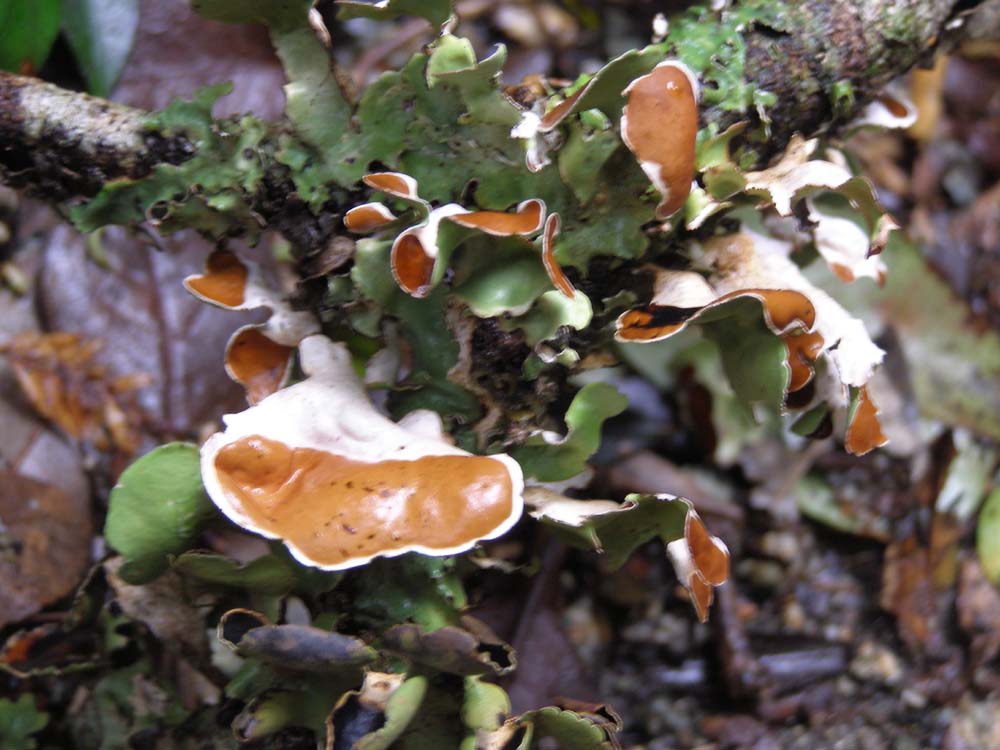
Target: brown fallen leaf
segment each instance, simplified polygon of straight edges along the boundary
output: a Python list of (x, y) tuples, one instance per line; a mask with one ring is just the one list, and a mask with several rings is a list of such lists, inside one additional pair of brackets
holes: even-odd
[(70, 593), (83, 575), (88, 563), (92, 530), (89, 504), (86, 496), (72, 495), (51, 485), (4, 470), (0, 475), (0, 627), (22, 620)]
[(179, 646), (184, 654), (190, 655), (197, 660), (206, 656), (209, 648), (204, 622), (203, 612), (183, 592), (181, 579), (176, 573), (168, 572), (149, 584), (131, 585), (124, 582), (117, 573), (123, 562), (122, 557), (114, 557), (103, 563), (108, 582), (114, 592), (122, 612), (131, 619), (144, 625), (162, 642)]
[(0, 346), (0, 353), (5, 354), (21, 388), (39, 414), (55, 423), (68, 435), (103, 451), (113, 448), (128, 456), (133, 455), (139, 447), (141, 415), (134, 404), (133, 392), (145, 386), (149, 380), (148, 376), (138, 373), (110, 379), (105, 368), (95, 360), (104, 343), (98, 339), (86, 339), (71, 333), (29, 333), (21, 333), (10, 342)]

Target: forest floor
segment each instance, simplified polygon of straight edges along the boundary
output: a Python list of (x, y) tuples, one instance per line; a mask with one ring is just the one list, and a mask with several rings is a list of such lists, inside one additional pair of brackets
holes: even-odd
[[(516, 711), (546, 704), (556, 695), (608, 704), (623, 717), (622, 746), (652, 750), (927, 750), (993, 750), (1000, 747), (1000, 593), (988, 580), (976, 553), (976, 507), (944, 512), (942, 495), (993, 474), (998, 447), (966, 430), (918, 420), (899, 338), (889, 326), (877, 342), (886, 351), (898, 433), (909, 438), (862, 458), (850, 457), (829, 440), (794, 449), (767, 439), (744, 449), (722, 469), (713, 459), (720, 437), (712, 429), (710, 395), (691, 373), (681, 373), (676, 388), (665, 394), (637, 377), (622, 377), (631, 408), (608, 425), (590, 494), (601, 498), (667, 490), (688, 497), (732, 551), (733, 577), (719, 592), (708, 623), (700, 625), (658, 544), (644, 546), (618, 572), (603, 570), (598, 556), (567, 548), (539, 527), (523, 528), (487, 549), (492, 557), (526, 563), (512, 574), (483, 569), (469, 581), (475, 613), (514, 645), (521, 666), (504, 681)], [(179, 282), (201, 265), (208, 244), (189, 232), (165, 238), (110, 229), (90, 241), (69, 228), (52, 210), (6, 191), (0, 192), (1, 258), (6, 288), (0, 289), (0, 344), (26, 332), (68, 332), (103, 342), (95, 357), (101, 376), (81, 368), (61, 381), (99, 401), (124, 404), (140, 450), (170, 439), (196, 438), (242, 404), (242, 392), (225, 377), (218, 357), (233, 329), (251, 319), (209, 308), (190, 298)], [(928, 112), (925, 132), (859, 135), (849, 144), (882, 200), (953, 292), (966, 332), (1000, 332), (1000, 46), (966, 50), (909, 84)], [(23, 494), (43, 487), (41, 508), (18, 510), (20, 524), (39, 512), (61, 520), (57, 534), (21, 570), (50, 583), (0, 592), (1, 662), (42, 671), (28, 679), (0, 674), (0, 698), (31, 690), (56, 715), (88, 716), (86, 674), (47, 669), (109, 634), (74, 632), (72, 640), (51, 636), (68, 615), (66, 596), (52, 600), (51, 591), (74, 587), (105, 552), (100, 536), (108, 491), (131, 456), (119, 443), (71, 441), (32, 411), (7, 363), (0, 359), (0, 515), (9, 518)], [(283, 106), (282, 75), (263, 30), (201, 22), (180, 1), (146, 2), (135, 51), (113, 98), (153, 109), (204, 84), (232, 79), (235, 91), (221, 102), (224, 110), (278, 118)], [(460, 0), (468, 19), (461, 29), (483, 49), (500, 40), (509, 45), (508, 83), (533, 73), (566, 79), (648, 39), (653, 3), (506, 3)], [(337, 59), (359, 86), (430, 41), (425, 24), (404, 21), (394, 25), (355, 24), (334, 39)], [(212, 695), (164, 645), (149, 657), (192, 705)], [(58, 747), (79, 724), (54, 720), (39, 738), (42, 747)], [(58, 54), (43, 73), (58, 84), (76, 83), (68, 56)], [(160, 747), (154, 738), (125, 723), (132, 747)], [(137, 650), (122, 648), (116, 666), (140, 662)], [(241, 543), (221, 536), (205, 543), (230, 552)], [(114, 391), (110, 378), (134, 377), (126, 389)]]

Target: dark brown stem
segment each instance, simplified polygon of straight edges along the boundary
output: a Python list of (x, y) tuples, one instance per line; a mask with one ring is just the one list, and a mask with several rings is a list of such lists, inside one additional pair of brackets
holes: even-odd
[(29, 187), (48, 200), (57, 201), (74, 196), (92, 197), (107, 181), (117, 178), (137, 178), (145, 176), (156, 163), (178, 163), (191, 155), (193, 147), (181, 138), (165, 138), (144, 128), (145, 111), (64, 89), (29, 77), (0, 72), (0, 179), (14, 187)]

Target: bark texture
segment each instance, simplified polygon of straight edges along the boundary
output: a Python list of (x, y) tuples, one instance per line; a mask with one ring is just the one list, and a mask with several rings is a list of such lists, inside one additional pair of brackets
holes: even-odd
[(106, 181), (121, 177), (138, 178), (146, 175), (155, 164), (163, 162), (178, 163), (192, 154), (192, 146), (182, 139), (163, 137), (144, 128), (145, 111), (64, 89), (29, 77), (0, 72), (0, 177), (15, 187), (29, 186), (44, 199), (56, 201), (75, 196), (89, 197), (97, 193)]

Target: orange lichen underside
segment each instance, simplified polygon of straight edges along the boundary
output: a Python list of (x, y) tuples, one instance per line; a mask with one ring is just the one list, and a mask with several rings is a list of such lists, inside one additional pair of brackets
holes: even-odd
[(345, 226), (350, 231), (356, 233), (368, 233), (376, 230), (392, 222), (395, 218), (383, 206), (381, 211), (379, 204), (365, 204), (353, 208), (347, 211), (344, 217)]
[(863, 455), (878, 447), (886, 444), (889, 440), (882, 431), (878, 416), (878, 410), (868, 394), (867, 387), (861, 387), (859, 402), (852, 417), (845, 436), (845, 447), (848, 452), (854, 455)]
[(418, 197), (411, 183), (402, 175), (398, 173), (386, 172), (365, 175), (362, 179), (365, 184), (374, 189), (389, 193), (396, 196), (413, 199)]
[(206, 273), (200, 276), (195, 276), (186, 280), (185, 284), (192, 291), (223, 306), (233, 308), (241, 306), (244, 302), (248, 273), (247, 269), (234, 254), (227, 251), (215, 251), (209, 257), (206, 264)]
[(413, 234), (404, 234), (399, 237), (392, 250), (391, 261), (392, 270), (395, 277), (402, 289), (412, 296), (423, 296), (427, 291), (432, 279), (434, 267), (434, 259), (427, 254), (418, 238)]
[(573, 94), (565, 99), (542, 116), (540, 123), (540, 130), (543, 132), (548, 132), (557, 126), (570, 112), (578, 100), (590, 86), (585, 85)]
[(821, 352), (824, 344), (824, 338), (817, 332), (805, 332), (797, 333), (793, 332), (781, 336), (787, 351), (787, 360), (791, 373), (788, 390), (793, 392), (802, 389), (811, 381), (814, 371), (814, 362)]
[(703, 623), (707, 622), (710, 607), (714, 599), (714, 587), (704, 579), (698, 572), (694, 571), (688, 575), (687, 588), (696, 612), (699, 621)]
[(677, 65), (660, 65), (648, 74), (637, 79), (626, 89), (628, 102), (624, 109), (623, 122), (623, 139), (640, 163), (656, 166), (658, 177), (656, 187), (664, 198), (657, 208), (657, 219), (669, 217), (683, 206), (689, 193), (695, 169), (695, 143), (698, 126), (698, 109), (694, 91), (686, 73)]
[(728, 578), (730, 557), (728, 551), (709, 533), (698, 515), (692, 512), (688, 514), (685, 526), (685, 538), (691, 553), (692, 561), (700, 574), (706, 582), (714, 586), (723, 584)]
[(542, 258), (544, 267), (551, 282), (565, 296), (570, 299), (575, 299), (575, 289), (562, 269), (555, 257), (555, 237), (559, 234), (560, 220), (558, 213), (551, 213), (546, 220), (543, 237), (543, 249)]
[(795, 323), (800, 323), (805, 329), (811, 329), (815, 323), (816, 314), (815, 308), (807, 296), (794, 290), (747, 289), (730, 293), (718, 298), (714, 304), (732, 298), (745, 295), (759, 298), (763, 304), (765, 319), (771, 329), (776, 332), (781, 332)]
[(883, 104), (886, 108), (893, 116), (901, 119), (907, 117), (910, 113), (906, 106), (894, 97), (887, 94), (885, 94), (879, 97), (879, 102)]
[(465, 227), (475, 228), (485, 232), (501, 236), (522, 235), (531, 234), (536, 232), (542, 227), (543, 205), (539, 200), (532, 200), (527, 202), (516, 211), (511, 213), (486, 210), (454, 215), (449, 217), (451, 221)]
[(214, 460), (223, 491), (250, 517), (255, 525), (290, 542), (308, 558), (319, 565), (335, 565), (417, 545), (434, 550), (453, 549), (490, 534), (509, 518), (513, 508), (513, 485), (508, 470), (499, 460), (475, 456), (428, 456), (412, 461), (388, 460), (375, 464), (358, 462), (330, 453), (308, 448), (294, 448), (256, 434), (236, 441), (221, 449)]
[(238, 333), (231, 342), (226, 353), (226, 366), (232, 378), (245, 387), (249, 403), (255, 404), (280, 389), (286, 377), (294, 349), (277, 343), (268, 338), (255, 328), (248, 328)]

